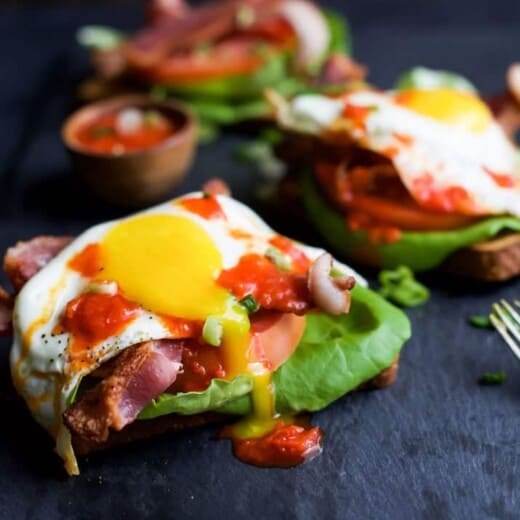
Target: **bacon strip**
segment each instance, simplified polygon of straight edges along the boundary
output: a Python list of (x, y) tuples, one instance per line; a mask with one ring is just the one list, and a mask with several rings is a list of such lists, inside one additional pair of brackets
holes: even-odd
[(31, 240), (23, 242), (19, 242), (14, 246), (8, 249), (4, 258), (4, 269), (12, 284), (17, 293), (25, 284), (32, 277), (44, 267), (73, 240), (73, 237), (40, 236)]
[(12, 331), (12, 314), (13, 300), (11, 296), (0, 286), (0, 335), (9, 335)]
[(256, 22), (271, 15), (281, 0), (228, 0), (221, 2), (215, 2), (186, 12), (185, 16), (177, 17), (168, 17), (152, 26), (141, 31), (133, 38), (123, 46), (123, 52), (130, 64), (138, 68), (149, 67), (158, 63), (171, 53), (180, 49), (188, 49), (201, 42), (210, 42), (220, 38), (231, 32), (236, 28), (238, 15), (241, 9), (248, 9)]
[(127, 348), (118, 357), (112, 373), (93, 388), (87, 391), (63, 413), (64, 422), (74, 435), (88, 439), (94, 442), (103, 442), (107, 440), (111, 429), (119, 431), (135, 420), (140, 411), (153, 399), (165, 391), (174, 382), (181, 367), (183, 342), (175, 340), (159, 340), (147, 342)]

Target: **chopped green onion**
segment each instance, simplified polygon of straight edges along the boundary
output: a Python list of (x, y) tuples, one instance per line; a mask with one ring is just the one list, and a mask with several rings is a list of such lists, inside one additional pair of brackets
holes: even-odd
[(110, 127), (96, 127), (92, 129), (91, 133), (92, 137), (97, 138), (101, 138), (109, 136), (114, 134), (114, 129)]
[(263, 130), (258, 136), (258, 140), (262, 142), (272, 146), (277, 145), (281, 143), (283, 139), (283, 134), (278, 128), (274, 127), (270, 127)]
[(381, 285), (378, 291), (384, 298), (391, 300), (395, 303), (404, 307), (411, 307), (423, 304), (429, 299), (429, 290), (415, 279), (412, 270), (406, 266), (402, 265), (393, 270), (384, 270), (379, 273), (379, 281)]
[(250, 26), (254, 23), (255, 19), (255, 12), (248, 6), (241, 6), (238, 11), (236, 15), (236, 22), (239, 29), (244, 29)]
[(428, 90), (442, 88), (448, 88), (464, 92), (476, 93), (477, 89), (464, 77), (452, 72), (439, 70), (434, 70), (423, 67), (415, 67), (402, 74), (398, 79), (395, 86), (396, 90), (401, 91), (411, 89)]
[(162, 101), (168, 98), (170, 91), (168, 87), (163, 85), (157, 85), (153, 86), (149, 93), (151, 98), (156, 101)]
[(506, 380), (506, 376), (504, 371), (500, 371), (493, 373), (485, 373), (480, 377), (478, 381), (480, 385), (497, 385), (501, 384)]
[(147, 110), (143, 112), (143, 114), (142, 118), (144, 126), (152, 126), (156, 125), (161, 121), (162, 117), (160, 113), (158, 111), (154, 110)]
[(282, 253), (278, 248), (271, 246), (266, 250), (265, 256), (275, 264), (279, 268), (285, 271), (289, 271), (291, 268), (291, 263), (287, 256)]
[(211, 43), (207, 42), (201, 42), (195, 46), (194, 51), (195, 54), (200, 57), (206, 56), (210, 51), (212, 47)]
[(480, 315), (473, 315), (468, 318), (468, 323), (477, 328), (492, 328), (492, 323), (489, 317), (490, 316)]
[(76, 38), (77, 42), (82, 46), (99, 50), (110, 50), (119, 46), (121, 42), (125, 39), (125, 35), (120, 31), (108, 27), (100, 26), (84, 26), (77, 31)]
[(260, 307), (258, 303), (255, 298), (251, 295), (247, 295), (242, 299), (238, 302), (250, 313), (253, 313), (259, 310)]
[(203, 339), (209, 344), (216, 347), (220, 346), (222, 338), (223, 332), (223, 327), (221, 318), (217, 316), (209, 316), (205, 321), (202, 332)]

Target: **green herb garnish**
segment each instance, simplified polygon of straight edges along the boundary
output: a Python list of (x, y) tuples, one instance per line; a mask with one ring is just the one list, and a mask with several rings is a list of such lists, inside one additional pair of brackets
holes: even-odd
[(92, 129), (91, 133), (92, 137), (97, 138), (101, 138), (109, 136), (114, 134), (114, 129), (110, 127), (96, 127)]
[(408, 267), (402, 265), (393, 270), (384, 270), (379, 273), (379, 281), (382, 285), (378, 291), (383, 297), (405, 307), (411, 307), (423, 304), (428, 300), (430, 294), (428, 289), (414, 278), (413, 271)]
[(277, 247), (270, 246), (267, 250), (265, 254), (266, 258), (270, 260), (280, 269), (286, 271), (290, 271), (291, 265), (290, 261)]
[(160, 122), (162, 117), (161, 115), (158, 111), (154, 110), (147, 110), (143, 112), (143, 114), (142, 118), (144, 126), (152, 126), (156, 125)]
[(247, 295), (242, 299), (239, 302), (250, 314), (258, 311), (260, 307), (258, 303), (255, 298), (251, 295)]
[(480, 377), (478, 381), (480, 385), (497, 385), (502, 384), (506, 380), (506, 376), (504, 371), (500, 371), (492, 373), (485, 373)]
[(278, 128), (274, 127), (270, 127), (263, 130), (258, 136), (258, 140), (269, 145), (275, 146), (281, 143), (283, 139), (283, 134)]
[(216, 347), (220, 346), (222, 338), (223, 330), (222, 319), (217, 316), (209, 316), (205, 321), (202, 332), (203, 339), (209, 344)]
[(473, 316), (469, 316), (468, 321), (469, 324), (477, 328), (492, 328), (493, 326), (489, 316), (485, 315), (471, 315)]
[(125, 38), (125, 36), (122, 32), (109, 27), (99, 26), (84, 26), (77, 31), (76, 35), (76, 39), (79, 44), (85, 47), (100, 50), (110, 50), (118, 47)]

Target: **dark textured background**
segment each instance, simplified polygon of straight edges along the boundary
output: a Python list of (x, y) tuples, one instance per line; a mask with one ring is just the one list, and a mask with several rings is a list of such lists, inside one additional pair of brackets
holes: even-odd
[[(519, 281), (491, 289), (470, 287), (439, 277), (426, 278), (434, 294), (428, 305), (410, 312), (415, 334), (403, 352), (399, 380), (386, 391), (356, 394), (339, 401), (314, 419), (326, 432), (324, 454), (308, 464), (292, 470), (263, 470), (244, 465), (231, 456), (229, 444), (212, 440), (216, 430), (209, 428), (137, 444), (92, 457), (81, 463), (82, 476), (66, 479), (45, 435), (34, 425), (10, 385), (7, 361), (8, 340), (0, 340), (0, 400), (3, 417), (0, 428), (0, 518), (8, 518), (226, 518), (519, 518), (520, 367), (493, 332), (473, 329), (466, 324), (467, 315), (486, 312), (497, 297), (518, 295)], [(38, 2), (31, 8), (0, 7), (0, 196), (0, 251), (17, 240), (41, 233), (75, 233), (92, 223), (122, 213), (90, 199), (69, 174), (67, 159), (59, 140), (60, 122), (74, 106), (74, 84), (88, 69), (86, 55), (74, 46), (74, 29), (86, 23), (104, 23), (127, 29), (138, 27), (141, 7), (136, 2), (45, 8)], [(370, 66), (373, 81), (388, 87), (400, 71), (415, 64), (455, 69), (467, 75), (485, 92), (501, 90), (505, 67), (520, 56), (520, 1), (467, 1), (352, 0), (327, 3), (345, 11), (353, 25), (356, 57)], [(255, 180), (246, 167), (235, 162), (232, 155), (240, 136), (229, 134), (224, 140), (201, 149), (191, 176), (177, 192), (196, 187), (207, 177), (221, 175), (229, 181), (238, 197), (250, 201)], [(501, 387), (481, 387), (475, 383), (482, 372), (505, 369), (509, 380)], [(303, 225), (299, 236), (308, 236)]]

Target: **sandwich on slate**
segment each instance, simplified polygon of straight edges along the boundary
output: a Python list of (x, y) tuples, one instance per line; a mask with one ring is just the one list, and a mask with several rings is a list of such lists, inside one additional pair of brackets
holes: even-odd
[(241, 460), (262, 466), (292, 466), (320, 452), (320, 429), (298, 423), (297, 414), (319, 410), (357, 387), (384, 387), (395, 379), (400, 349), (411, 334), (406, 315), (366, 287), (364, 280), (326, 253), (275, 234), (253, 211), (226, 195), (209, 191), (192, 193), (121, 220), (100, 224), (75, 237), (39, 237), (8, 249), (4, 266), (17, 294), (11, 297), (3, 292), (0, 298), (0, 329), (7, 333), (12, 312), (13, 345), (11, 352), (12, 381), (36, 420), (53, 436), (68, 474), (78, 474), (76, 454), (85, 454), (118, 443), (219, 420), (233, 421), (222, 433), (233, 440), (236, 454)]
[(127, 89), (148, 88), (155, 95), (184, 97), (205, 125), (224, 125), (270, 116), (269, 106), (263, 96), (263, 88), (274, 88), (286, 94), (293, 94), (362, 79), (367, 71), (349, 58), (350, 42), (346, 22), (339, 15), (322, 9), (309, 0), (230, 0), (209, 2), (199, 7), (192, 7), (182, 0), (173, 1), (151, 0), (148, 4), (149, 16), (145, 27), (133, 35), (125, 35), (110, 29), (86, 26), (78, 34), (79, 41), (91, 49), (96, 78), (86, 81), (80, 92), (85, 97), (108, 95), (121, 86)]
[(520, 125), (520, 89), (518, 85), (518, 70), (512, 67), (508, 74), (510, 94), (487, 102), (480, 98), (467, 80), (449, 73), (417, 69), (405, 75), (394, 90), (385, 92), (371, 88), (352, 89), (336, 96), (304, 95), (286, 99), (274, 92), (268, 93), (281, 126), (301, 136), (300, 150), (305, 149), (305, 160), (313, 165), (299, 178), (301, 201), (311, 221), (335, 249), (347, 258), (380, 267), (394, 267), (403, 263), (418, 272), (440, 267), (482, 280), (493, 281), (506, 279), (520, 273), (520, 167), (518, 151), (511, 137)]

